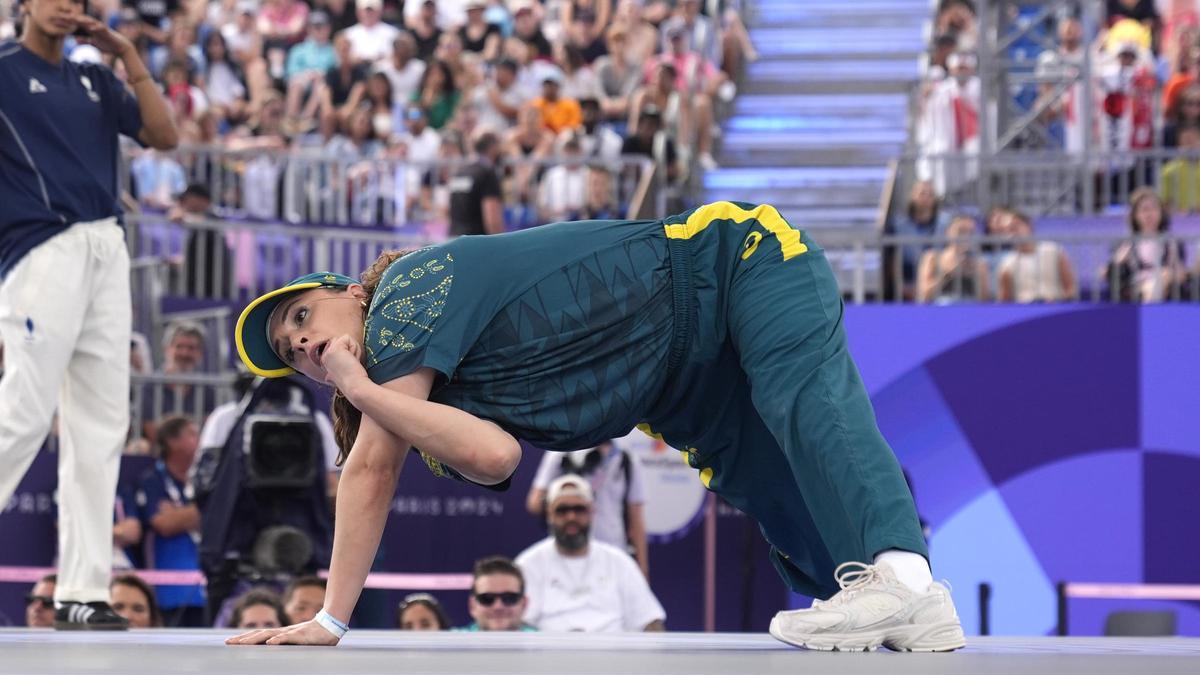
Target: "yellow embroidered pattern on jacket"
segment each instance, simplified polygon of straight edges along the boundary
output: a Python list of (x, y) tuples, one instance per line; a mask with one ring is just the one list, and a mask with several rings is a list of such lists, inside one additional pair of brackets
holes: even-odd
[[(369, 364), (379, 363), (378, 354), (388, 348), (405, 352), (415, 349), (421, 341), (419, 335), (432, 332), (437, 321), (441, 317), (454, 277), (452, 270), (453, 257), (447, 253), (442, 257), (431, 259), (406, 271), (400, 270), (377, 289), (373, 296), (366, 324), (366, 346)], [(415, 288), (407, 295), (404, 290), (414, 286), (425, 289), (417, 293)], [(403, 265), (406, 258), (402, 258), (393, 265)]]

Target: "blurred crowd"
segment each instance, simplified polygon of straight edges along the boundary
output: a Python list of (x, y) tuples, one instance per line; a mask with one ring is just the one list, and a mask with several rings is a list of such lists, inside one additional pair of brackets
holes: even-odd
[[(737, 12), (737, 0), (207, 0), (91, 0), (88, 10), (134, 42), (171, 104), (184, 144), (234, 154), (198, 160), (130, 148), (134, 194), (145, 208), (173, 207), (190, 182), (207, 186), (218, 204), (233, 204), (251, 216), (277, 215), (275, 188), (280, 167), (265, 157), (294, 150), (329, 159), (406, 161), (413, 166), (390, 190), (402, 194), (402, 216), (448, 219), (452, 166), (476, 159), (475, 141), (486, 129), (499, 137), (498, 163), (531, 160), (567, 167), (544, 183), (547, 170), (527, 165), (504, 171), (505, 204), (531, 207), (521, 217), (540, 222), (618, 208), (593, 191), (612, 190), (614, 161), (623, 154), (655, 158), (676, 181), (693, 166), (714, 167), (715, 110), (736, 93), (732, 76), (754, 52)], [(234, 196), (219, 194), (213, 175), (231, 165), (247, 187)], [(71, 40), (67, 57), (77, 61), (110, 61), (94, 47)], [(15, 30), (13, 22), (2, 22), (0, 37)], [(597, 171), (580, 170), (585, 161)]]
[(1010, 139), (1006, 149), (1029, 152), (1056, 151), (1081, 157), (1086, 147), (1092, 152), (1092, 204), (1084, 204), (1082, 188), (1045, 175), (1047, 196), (1057, 189), (1076, 209), (1127, 212), (1129, 236), (1115, 243), (1103, 268), (1078, 270), (1062, 245), (1036, 237), (1032, 217), (1002, 204), (992, 204), (986, 212), (951, 213), (944, 204), (975, 204), (981, 133), (980, 99), (987, 96), (978, 74), (980, 37), (976, 3), (971, 0), (940, 0), (933, 20), (934, 33), (914, 107), (914, 136), (919, 155), (908, 198), (886, 224), (884, 234), (899, 237), (938, 237), (942, 244), (910, 242), (884, 248), (885, 298), (940, 303), (985, 300), (1028, 302), (1068, 301), (1080, 297), (1080, 275), (1109, 300), (1147, 302), (1195, 298), (1200, 288), (1200, 268), (1189, 268), (1186, 245), (1170, 233), (1171, 216), (1200, 211), (1200, 4), (1192, 0), (1107, 0), (1098, 24), (1088, 26), (1079, 6), (1066, 3), (1046, 19), (1037, 14), (1043, 7), (1032, 5), (1002, 19), (1008, 27), (1004, 65), (1011, 97), (990, 110), (994, 126), (999, 105), (1008, 105), (1012, 116), (1031, 123)]

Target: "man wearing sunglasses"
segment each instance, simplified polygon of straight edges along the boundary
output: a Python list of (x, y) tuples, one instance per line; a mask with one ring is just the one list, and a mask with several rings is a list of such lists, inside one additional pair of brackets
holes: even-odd
[(568, 473), (553, 481), (547, 489), (547, 513), (552, 536), (533, 545), (519, 555), (515, 561), (524, 574), (530, 600), (524, 619), (541, 631), (620, 632), (625, 631), (660, 631), (664, 629), (665, 612), (633, 559), (621, 549), (605, 543), (591, 540), (590, 533), (594, 501), (591, 487), (587, 479)]
[(26, 597), (26, 626), (33, 628), (53, 628), (55, 612), (53, 595), (55, 591), (57, 579), (56, 574), (48, 574), (37, 582)]
[(524, 590), (524, 578), (520, 569), (508, 558), (497, 556), (482, 559), (476, 562), (473, 572), (474, 576), (471, 595), (468, 601), (469, 613), (474, 621), (462, 630), (471, 632), (480, 631), (537, 631), (533, 627), (523, 623), (522, 618), (528, 603)]

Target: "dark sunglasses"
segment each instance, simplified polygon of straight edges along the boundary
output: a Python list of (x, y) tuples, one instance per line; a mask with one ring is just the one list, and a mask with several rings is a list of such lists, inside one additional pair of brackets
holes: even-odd
[(504, 592), (500, 593), (478, 593), (474, 594), (475, 600), (484, 606), (488, 607), (493, 606), (498, 599), (503, 605), (511, 607), (517, 605), (523, 597), (523, 593), (511, 592)]
[(30, 594), (26, 596), (26, 604), (31, 605), (39, 602), (44, 609), (52, 609), (54, 606), (54, 598), (49, 596), (35, 595)]
[(586, 514), (589, 508), (585, 505), (564, 505), (555, 508), (554, 511), (555, 515), (564, 516), (569, 514), (582, 515)]

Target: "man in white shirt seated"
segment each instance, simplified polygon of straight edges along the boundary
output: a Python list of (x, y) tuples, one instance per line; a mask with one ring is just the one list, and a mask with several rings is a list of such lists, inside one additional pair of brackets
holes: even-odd
[(399, 29), (381, 20), (382, 0), (357, 0), (357, 17), (360, 22), (344, 30), (350, 42), (352, 56), (357, 62), (373, 63), (385, 60), (391, 55), (394, 41), (400, 33)]
[(547, 513), (552, 536), (533, 545), (521, 553), (515, 560), (525, 575), (528, 604), (524, 620), (542, 631), (618, 632), (627, 631), (664, 631), (665, 612), (631, 557), (619, 548), (590, 539), (593, 504), (592, 490), (587, 480), (575, 475), (564, 475), (551, 483), (547, 490)]

